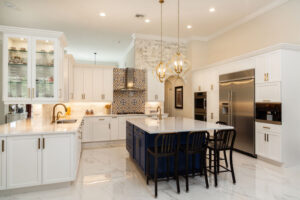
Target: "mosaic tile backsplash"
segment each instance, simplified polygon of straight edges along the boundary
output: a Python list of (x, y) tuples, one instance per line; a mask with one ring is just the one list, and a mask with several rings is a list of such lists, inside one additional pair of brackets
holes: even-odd
[[(114, 95), (113, 98), (114, 100), (112, 106), (112, 112), (113, 114), (117, 114), (119, 112), (145, 112), (146, 91), (146, 84), (145, 71), (143, 70), (138, 69), (134, 69), (134, 87), (141, 89), (144, 89), (145, 91), (114, 91)], [(114, 90), (117, 90), (125, 87), (125, 69), (115, 68), (114, 71)]]

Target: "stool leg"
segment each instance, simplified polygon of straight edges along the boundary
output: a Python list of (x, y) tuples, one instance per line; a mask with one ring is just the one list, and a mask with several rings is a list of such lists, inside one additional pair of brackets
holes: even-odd
[(217, 171), (218, 175), (220, 171), (220, 153), (221, 152), (217, 151)]
[(192, 175), (194, 178), (195, 174), (195, 154), (192, 154)]
[(167, 181), (169, 181), (169, 169), (170, 171), (169, 162), (169, 157), (166, 158), (167, 166)]
[(212, 165), (211, 167), (212, 157), (212, 152), (210, 148), (209, 151), (209, 170), (211, 170), (211, 169)]
[(215, 149), (214, 154), (214, 174), (215, 186), (216, 188), (218, 184), (217, 181), (217, 153)]
[(226, 168), (228, 168), (228, 164), (226, 152), (224, 149), (223, 154), (224, 152), (224, 156)]
[(206, 158), (206, 152), (204, 152), (202, 156), (203, 157), (203, 161), (204, 169), (203, 167), (204, 171), (206, 186), (206, 188), (209, 188), (208, 178), (207, 174), (207, 170), (206, 161), (207, 163)]
[(232, 152), (232, 150), (230, 150), (230, 165), (232, 176), (233, 181), (234, 185), (236, 182), (234, 170), (233, 165)]
[(178, 174), (178, 155), (176, 155), (175, 158), (175, 167), (174, 165), (175, 173), (177, 188), (177, 192), (179, 195), (180, 191), (179, 179)]
[(189, 156), (186, 152), (186, 167), (185, 165), (186, 169), (185, 177), (186, 179), (186, 192), (190, 191), (189, 190), (188, 174), (188, 172), (189, 168), (188, 170), (189, 158)]
[(147, 152), (146, 156), (147, 154), (146, 163), (146, 167), (147, 181), (146, 180), (147, 185), (149, 185), (150, 171), (149, 155), (149, 152)]
[(158, 164), (158, 159), (159, 158), (155, 157), (155, 164), (154, 175), (155, 189), (155, 197), (157, 197), (157, 178)]

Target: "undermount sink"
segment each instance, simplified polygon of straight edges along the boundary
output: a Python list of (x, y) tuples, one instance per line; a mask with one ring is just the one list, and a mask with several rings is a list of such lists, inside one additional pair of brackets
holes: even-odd
[(76, 123), (77, 121), (77, 119), (63, 119), (61, 120), (57, 120), (56, 123), (58, 124), (71, 123)]

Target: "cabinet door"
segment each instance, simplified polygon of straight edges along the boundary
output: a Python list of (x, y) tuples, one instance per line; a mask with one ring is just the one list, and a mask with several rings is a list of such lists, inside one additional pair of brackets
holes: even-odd
[(84, 68), (84, 97), (83, 97), (85, 101), (92, 101), (93, 99), (93, 68)]
[(99, 101), (103, 100), (104, 96), (103, 95), (103, 86), (104, 88), (103, 81), (104, 83), (103, 78), (103, 70), (100, 68), (95, 68), (93, 74), (93, 96), (94, 100)]
[(278, 134), (268, 133), (268, 158), (279, 162), (282, 162), (281, 155), (281, 136)]
[(69, 98), (70, 100), (74, 100), (74, 59), (72, 55), (68, 55), (68, 69), (69, 77), (68, 81), (69, 91)]
[(0, 190), (5, 189), (6, 187), (6, 139), (4, 138), (0, 138)]
[[(42, 38), (34, 38), (33, 41), (32, 59), (33, 63), (32, 74), (32, 98), (36, 101), (54, 101), (58, 99), (58, 95), (62, 95), (62, 89), (58, 87), (59, 82), (57, 74), (58, 74), (58, 42), (56, 39)], [(60, 66), (61, 69), (64, 66)]]
[(93, 140), (93, 118), (85, 118), (84, 121), (83, 130), (82, 137), (82, 141), (85, 142), (92, 142)]
[(7, 188), (15, 188), (31, 186), (37, 185), (41, 184), (41, 150), (39, 147), (40, 136), (18, 136), (16, 137), (8, 137), (7, 140)]
[(267, 78), (269, 82), (277, 82), (281, 81), (281, 66), (282, 62), (281, 55), (281, 51), (277, 51), (268, 55), (267, 66)]
[(79, 101), (83, 101), (84, 93), (84, 80), (83, 69), (79, 67), (75, 67), (74, 70), (74, 100)]
[(147, 73), (147, 95), (148, 101), (152, 101), (157, 102), (157, 101), (162, 102), (164, 101), (164, 83), (161, 83), (153, 74), (152, 70), (148, 70)]
[(119, 138), (119, 132), (118, 134), (119, 130), (119, 122), (118, 117), (112, 117), (110, 124), (112, 125), (110, 125), (111, 127), (111, 138), (109, 139), (114, 140), (118, 140)]
[(21, 35), (4, 35), (3, 42), (3, 101), (12, 101), (21, 103), (22, 102), (27, 102), (31, 101), (32, 87), (31, 84), (31, 37), (25, 37)]
[(261, 55), (256, 57), (255, 75), (255, 82), (258, 83), (264, 83), (266, 80), (266, 72), (267, 60), (267, 56), (265, 55)]
[(99, 141), (106, 141), (110, 140), (111, 127), (110, 123), (110, 119), (109, 117), (99, 118), (97, 117), (93, 119), (93, 140), (94, 142)]
[(112, 102), (113, 100), (113, 69), (103, 69), (103, 93), (101, 97), (101, 100), (105, 101), (109, 101)]
[(60, 134), (58, 135), (48, 135), (43, 137), (42, 148), (43, 148), (42, 155), (42, 165), (43, 169), (42, 172), (42, 176), (43, 184), (62, 182), (68, 181), (72, 179), (72, 161), (74, 150), (72, 147), (72, 134)]
[(256, 143), (255, 145), (256, 149), (256, 154), (263, 157), (267, 157), (267, 155), (268, 143), (267, 145), (265, 138), (266, 140), (266, 134), (263, 132), (256, 130), (256, 139), (255, 137)]
[(121, 141), (122, 140), (126, 138), (126, 117), (119, 117), (119, 132), (118, 137)]
[(256, 102), (281, 102), (281, 86), (280, 82), (269, 82), (271, 83), (256, 84)]

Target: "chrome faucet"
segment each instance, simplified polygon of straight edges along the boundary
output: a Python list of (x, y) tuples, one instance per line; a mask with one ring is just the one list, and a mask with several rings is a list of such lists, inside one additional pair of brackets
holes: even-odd
[(159, 105), (157, 108), (157, 112), (159, 112), (158, 117), (159, 120), (163, 120), (162, 119), (161, 107)]
[(67, 108), (66, 105), (65, 105), (61, 103), (57, 103), (59, 104), (55, 104), (53, 107), (52, 121), (52, 123), (55, 123), (56, 119), (55, 111), (56, 107), (60, 105), (64, 107), (65, 108), (65, 112), (67, 112)]

